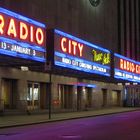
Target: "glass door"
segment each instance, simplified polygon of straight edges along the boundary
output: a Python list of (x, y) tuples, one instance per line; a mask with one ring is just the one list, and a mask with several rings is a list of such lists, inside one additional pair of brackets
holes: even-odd
[(28, 83), (28, 90), (27, 99), (28, 109), (34, 110), (32, 109), (38, 109), (39, 107), (39, 98), (40, 88), (40, 84), (38, 83)]

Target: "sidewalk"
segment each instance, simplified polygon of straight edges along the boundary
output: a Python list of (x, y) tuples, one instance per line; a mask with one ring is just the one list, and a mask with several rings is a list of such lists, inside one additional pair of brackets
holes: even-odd
[(60, 113), (54, 114), (54, 112), (51, 116), (51, 119), (48, 119), (48, 114), (29, 115), (25, 115), (9, 116), (0, 116), (0, 128), (4, 128), (8, 127), (19, 126), (35, 124), (43, 123), (48, 122), (52, 122), (66, 120), (80, 118), (89, 117), (105, 115), (118, 113), (127, 112), (133, 111), (140, 110), (140, 108), (118, 107), (112, 107), (114, 108), (109, 108), (96, 110), (90, 111), (75, 112), (65, 113)]

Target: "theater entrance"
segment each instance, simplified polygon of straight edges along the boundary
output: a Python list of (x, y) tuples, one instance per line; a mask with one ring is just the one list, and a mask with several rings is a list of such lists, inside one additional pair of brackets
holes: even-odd
[(107, 105), (107, 89), (102, 89), (102, 93), (103, 99), (102, 107), (106, 107)]
[(28, 86), (27, 101), (28, 109), (30, 110), (39, 109), (40, 104), (39, 101), (40, 88), (40, 84), (39, 83), (35, 83), (31, 82), (27, 84), (29, 85)]
[(60, 85), (62, 84), (58, 85), (59, 90), (59, 94), (61, 98), (61, 109), (72, 109), (73, 108), (72, 104), (73, 106), (73, 86), (71, 85)]
[(119, 91), (115, 90), (117, 91), (112, 91), (112, 105), (115, 106), (120, 106), (121, 100), (121, 91)]

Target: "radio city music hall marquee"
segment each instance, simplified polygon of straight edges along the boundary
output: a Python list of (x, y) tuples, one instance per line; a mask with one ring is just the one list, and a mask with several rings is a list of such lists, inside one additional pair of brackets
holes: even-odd
[(82, 71), (92, 73), (108, 76), (110, 76), (110, 51), (106, 49), (101, 48), (86, 41), (80, 39), (68, 34), (58, 30), (54, 30), (55, 35), (54, 40), (55, 59), (55, 65)]
[(45, 25), (41, 23), (28, 18), (15, 13), (10, 11), (3, 8), (0, 8), (0, 53), (3, 54), (11, 56), (23, 58), (27, 59), (34, 60), (42, 62), (45, 62), (45, 53), (46, 51), (45, 46), (45, 42), (46, 34), (45, 36), (46, 29)]
[(126, 80), (134, 82), (139, 82), (140, 84), (140, 63), (128, 58), (121, 55), (115, 53), (114, 56), (114, 77), (120, 79)]

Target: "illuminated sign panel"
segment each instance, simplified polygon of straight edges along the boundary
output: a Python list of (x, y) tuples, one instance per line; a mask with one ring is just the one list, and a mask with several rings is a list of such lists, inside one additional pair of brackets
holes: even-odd
[(104, 49), (90, 43), (63, 32), (58, 30), (55, 30), (55, 40), (54, 44), (55, 48), (55, 65), (73, 69), (86, 72), (98, 74), (108, 76), (110, 76), (110, 51), (106, 49)]
[(45, 48), (46, 32), (46, 28), (44, 24), (38, 22), (20, 15), (5, 9), (1, 8), (0, 9), (0, 54), (2, 54), (17, 57), (33, 60), (43, 62), (45, 62), (45, 54), (46, 50)]
[(140, 82), (140, 62), (137, 62), (126, 57), (122, 56), (118, 54), (114, 54), (114, 66), (115, 68), (114, 73), (114, 77), (120, 79), (126, 80), (134, 82)]

